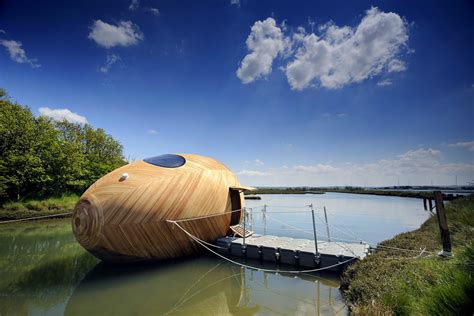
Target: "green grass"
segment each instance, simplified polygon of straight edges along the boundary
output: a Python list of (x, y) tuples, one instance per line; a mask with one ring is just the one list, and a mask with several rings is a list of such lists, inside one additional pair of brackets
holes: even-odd
[[(474, 314), (474, 195), (447, 204), (446, 210), (455, 257), (451, 259), (443, 259), (436, 256), (415, 258), (416, 252), (402, 252), (394, 250), (380, 250), (363, 260), (348, 268), (343, 275), (341, 288), (354, 314), (437, 315), (453, 315)], [(394, 238), (380, 244), (382, 245), (410, 249), (417, 251), (424, 248), (432, 252), (438, 252), (441, 248), (438, 225), (436, 217), (431, 217), (417, 230), (399, 235)]]
[(59, 197), (54, 197), (38, 200), (28, 200), (16, 202), (8, 202), (0, 206), (0, 220), (9, 220), (48, 215), (71, 212), (79, 199), (79, 196), (74, 194), (70, 194)]

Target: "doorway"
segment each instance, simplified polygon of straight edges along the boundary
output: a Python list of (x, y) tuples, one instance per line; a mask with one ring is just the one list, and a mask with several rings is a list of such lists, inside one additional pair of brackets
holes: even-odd
[[(232, 213), (231, 217), (230, 226), (237, 225), (240, 223), (242, 212), (241, 207), (242, 209), (241, 199), (239, 190), (231, 189), (230, 190), (231, 206), (231, 210), (236, 212)], [(235, 211), (236, 210), (241, 210), (239, 211)]]

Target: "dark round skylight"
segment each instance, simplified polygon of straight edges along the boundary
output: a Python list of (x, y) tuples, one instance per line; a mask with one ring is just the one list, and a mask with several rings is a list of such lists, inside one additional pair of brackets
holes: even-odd
[(152, 164), (156, 166), (168, 168), (176, 168), (184, 165), (186, 162), (185, 158), (181, 156), (173, 154), (164, 154), (166, 155), (162, 155), (148, 158), (144, 159), (145, 162)]

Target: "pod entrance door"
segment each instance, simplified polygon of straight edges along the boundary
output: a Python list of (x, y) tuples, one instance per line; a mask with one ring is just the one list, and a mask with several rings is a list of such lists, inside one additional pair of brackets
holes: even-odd
[(238, 190), (230, 189), (231, 207), (231, 211), (238, 210), (240, 211), (236, 211), (231, 214), (231, 219), (230, 226), (237, 225), (240, 223), (241, 215), (242, 213), (241, 208), (242, 208), (240, 195), (240, 191)]

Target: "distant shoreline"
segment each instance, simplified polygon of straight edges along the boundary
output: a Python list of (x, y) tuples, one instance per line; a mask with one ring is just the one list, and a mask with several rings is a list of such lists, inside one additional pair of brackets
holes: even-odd
[[(338, 193), (363, 194), (367, 195), (390, 196), (414, 198), (424, 199), (427, 198), (433, 198), (432, 191), (426, 191), (422, 192), (412, 191), (390, 190), (381, 190), (357, 188), (337, 189), (315, 188), (257, 188), (256, 190), (244, 192), (246, 196), (269, 194), (311, 194)], [(449, 201), (463, 196), (461, 195), (448, 193), (450, 194), (443, 194), (444, 200)]]

